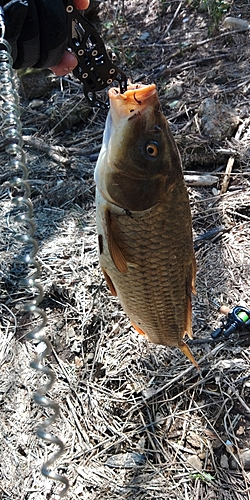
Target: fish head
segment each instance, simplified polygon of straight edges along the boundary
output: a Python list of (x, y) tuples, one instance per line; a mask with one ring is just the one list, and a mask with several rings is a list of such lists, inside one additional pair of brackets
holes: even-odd
[(102, 146), (95, 170), (95, 180), (99, 191), (105, 200), (128, 211), (141, 211), (146, 210), (163, 201), (167, 195), (168, 190), (172, 188), (182, 177), (182, 172), (180, 156), (167, 122), (160, 109), (160, 104), (155, 84), (148, 85), (134, 84), (128, 86), (127, 91), (121, 94), (118, 88), (109, 89), (110, 109), (106, 122)]

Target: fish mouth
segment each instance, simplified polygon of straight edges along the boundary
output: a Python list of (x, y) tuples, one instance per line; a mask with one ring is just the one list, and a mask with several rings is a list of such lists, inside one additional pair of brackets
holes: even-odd
[(157, 98), (156, 84), (143, 85), (145, 84), (130, 84), (125, 92), (121, 93), (119, 88), (114, 87), (110, 88), (108, 93), (110, 101), (110, 107), (112, 115), (112, 118), (116, 117), (117, 119), (126, 118), (131, 118), (135, 115), (142, 112), (144, 108), (150, 105), (153, 105), (153, 101)]

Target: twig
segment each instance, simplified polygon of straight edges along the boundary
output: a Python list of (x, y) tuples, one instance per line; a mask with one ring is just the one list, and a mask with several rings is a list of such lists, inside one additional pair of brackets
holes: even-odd
[(172, 25), (175, 20), (176, 19), (181, 8), (183, 3), (181, 0), (177, 7), (171, 20), (166, 29), (165, 29), (163, 34), (160, 40), (161, 42), (164, 39), (169, 32)]
[(219, 179), (217, 176), (209, 175), (211, 174), (198, 175), (194, 175), (184, 174), (184, 179), (187, 185), (192, 186), (211, 186), (217, 183)]
[[(202, 46), (209, 43), (213, 43), (217, 40), (219, 40), (225, 37), (226, 36), (232, 36), (239, 33), (238, 30), (222, 33), (221, 34), (211, 38), (207, 38), (207, 39), (192, 43), (192, 44), (182, 47), (168, 56), (164, 58), (165, 63), (169, 62), (170, 61), (174, 58), (181, 56), (185, 53), (189, 51), (193, 52)], [(169, 68), (165, 65), (157, 76), (164, 76), (169, 70)]]
[[(222, 194), (226, 193), (230, 181), (230, 177), (234, 163), (235, 159), (232, 155), (228, 160), (224, 176), (221, 187), (220, 194)], [(248, 126), (250, 122), (250, 119), (248, 118), (239, 126), (234, 138), (236, 139), (234, 140), (239, 140), (244, 129), (244, 128)]]
[(217, 431), (215, 427), (203, 411), (199, 409), (199, 407), (195, 400), (194, 401), (194, 406), (196, 407), (197, 411), (201, 413), (203, 417), (206, 421), (209, 427), (214, 433), (216, 436), (225, 447), (231, 456), (236, 462), (239, 467), (240, 467), (240, 463), (238, 459), (229, 447), (226, 446), (226, 441), (224, 440), (225, 438), (221, 436), (219, 432)]
[[(161, 463), (160, 456), (159, 452), (156, 447), (154, 441), (153, 437), (152, 437), (147, 425), (146, 424), (144, 418), (144, 417), (141, 411), (139, 411), (139, 413), (142, 423), (146, 430), (147, 436), (150, 443), (154, 452), (155, 452), (155, 457), (157, 460), (160, 465)], [(150, 422), (150, 427), (152, 430), (152, 422)]]
[(41, 151), (45, 153), (52, 158), (57, 162), (63, 163), (65, 165), (70, 163), (70, 159), (65, 157), (60, 153), (65, 153), (66, 155), (66, 151), (64, 148), (47, 144), (42, 140), (43, 139), (27, 136), (23, 136), (24, 142), (27, 145), (39, 151)]
[(179, 73), (183, 71), (192, 69), (198, 65), (205, 65), (205, 63), (209, 63), (210, 62), (228, 58), (228, 54), (216, 54), (216, 55), (190, 60), (172, 67), (163, 67), (158, 73), (156, 68), (156, 73), (155, 73), (157, 77), (164, 76), (172, 76), (177, 73)]
[(79, 420), (74, 407), (69, 397), (70, 396), (66, 396), (66, 401), (70, 411), (72, 415), (76, 426), (80, 435), (83, 440), (81, 444), (82, 448), (89, 449), (88, 446), (90, 443), (89, 438), (82, 425)]
[(231, 156), (228, 161), (227, 164), (224, 177), (223, 180), (220, 193), (223, 194), (226, 192), (229, 184), (230, 178), (230, 174), (231, 174), (235, 159)]
[[(193, 371), (194, 367), (195, 366), (191, 365), (182, 371), (176, 376), (165, 384), (156, 389), (153, 394), (149, 395), (144, 395), (145, 400), (149, 399), (153, 396), (154, 397), (158, 394), (165, 390), (169, 389), (170, 387), (175, 385), (178, 381), (184, 377), (192, 371)], [(203, 362), (208, 360), (208, 357), (211, 357), (218, 351), (223, 347), (223, 343), (221, 343), (212, 350), (209, 354), (210, 355), (207, 354), (204, 356), (199, 360), (199, 365)]]

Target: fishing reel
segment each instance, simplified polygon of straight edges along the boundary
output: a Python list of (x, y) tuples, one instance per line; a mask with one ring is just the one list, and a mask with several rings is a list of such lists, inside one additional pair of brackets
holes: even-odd
[(240, 306), (235, 306), (231, 312), (228, 312), (226, 319), (222, 319), (221, 326), (214, 331), (211, 336), (214, 340), (223, 335), (226, 339), (232, 334), (237, 331), (242, 331), (247, 329), (250, 333), (250, 310)]

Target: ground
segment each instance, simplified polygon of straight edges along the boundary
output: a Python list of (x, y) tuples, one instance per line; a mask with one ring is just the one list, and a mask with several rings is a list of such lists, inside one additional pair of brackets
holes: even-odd
[[(197, 265), (197, 293), (193, 300), (193, 326), (194, 340), (191, 347), (200, 367), (199, 373), (178, 349), (155, 346), (136, 333), (115, 298), (110, 296), (98, 265), (93, 174), (96, 157), (100, 148), (107, 111), (86, 108), (81, 86), (72, 76), (60, 80), (46, 74), (32, 75), (32, 83), (28, 85), (23, 77), (19, 90), (23, 132), (38, 245), (37, 261), (40, 265), (44, 298), (40, 306), (47, 314), (47, 324), (42, 332), (52, 343), (52, 352), (45, 360), (57, 377), (47, 396), (60, 405), (60, 416), (48, 429), (65, 442), (65, 450), (54, 466), (59, 473), (67, 476), (70, 482), (69, 499), (97, 500), (116, 499), (244, 500), (250, 497), (250, 413), (249, 330), (234, 333), (228, 338), (211, 339), (211, 332), (220, 326), (222, 317), (217, 305), (250, 307), (250, 238), (249, 231), (250, 209), (250, 132), (249, 111), (250, 71), (249, 30), (239, 32), (223, 21), (229, 16), (250, 21), (248, 0), (224, 2), (218, 0), (176, 1), (106, 1), (92, 19), (117, 57), (117, 64), (126, 71), (132, 82), (156, 82), (162, 106), (180, 150), (187, 182), (190, 198)], [(22, 309), (30, 301), (31, 291), (27, 285), (21, 286), (20, 279), (27, 277), (27, 260), (23, 242), (16, 239), (14, 234), (27, 232), (27, 226), (14, 218), (23, 208), (14, 207), (9, 193), (10, 168), (3, 145), (4, 130), (1, 126), (1, 302), (1, 373), (0, 392), (1, 398), (0, 431), (1, 435), (0, 498), (4, 500), (43, 500), (53, 498), (61, 484), (41, 476), (41, 467), (57, 446), (45, 442), (36, 436), (35, 429), (54, 412), (37, 404), (31, 395), (46, 382), (30, 365), (36, 354), (42, 355), (43, 343), (32, 342), (24, 337), (41, 321)], [(212, 185), (194, 185), (194, 174), (214, 176)], [(14, 188), (11, 196), (18, 196), (20, 189)]]

